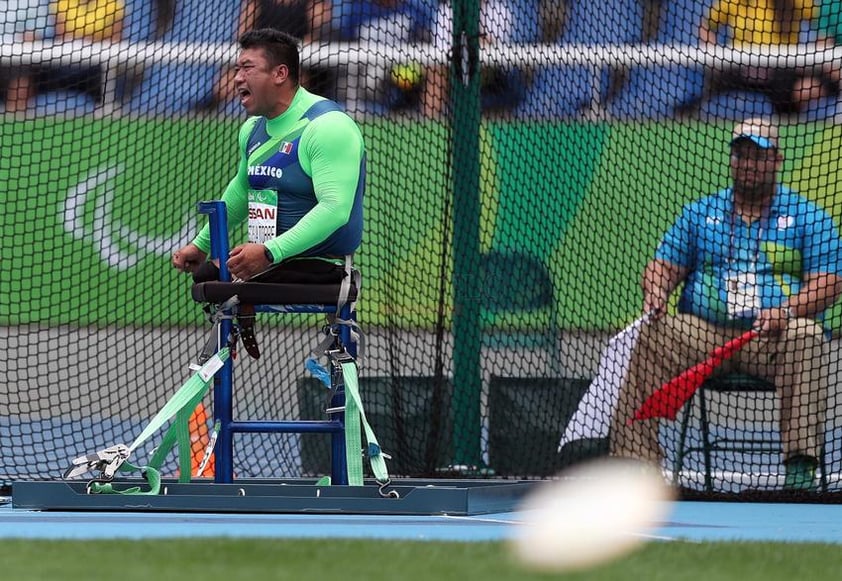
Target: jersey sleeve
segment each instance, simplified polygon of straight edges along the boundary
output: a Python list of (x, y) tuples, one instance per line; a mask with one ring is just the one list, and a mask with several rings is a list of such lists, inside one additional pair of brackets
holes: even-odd
[(802, 248), (803, 268), (803, 273), (820, 274), (833, 274), (842, 277), (842, 247), (837, 226), (831, 216), (817, 206), (811, 204), (806, 216), (805, 235)]
[[(248, 181), (246, 147), (249, 136), (258, 118), (251, 118), (240, 128), (239, 139), (240, 158), (236, 175), (232, 178), (222, 195), (221, 200), (226, 203), (227, 216), (229, 231), (234, 227), (242, 223), (248, 217)], [(192, 242), (192, 243), (204, 252), (209, 254), (210, 248), (210, 225), (206, 223)]]
[(692, 268), (694, 254), (692, 250), (695, 238), (693, 214), (692, 207), (687, 206), (671, 227), (666, 231), (655, 252), (655, 258), (683, 267)]
[(276, 238), (266, 243), (276, 262), (298, 255), (325, 240), (333, 233), (349, 221), (361, 176), (362, 161), (364, 154), (364, 142), (360, 131), (354, 120), (342, 112), (333, 112), (324, 115), (313, 121), (302, 135), (299, 155), (303, 170), (312, 178), (317, 203), (297, 224)]

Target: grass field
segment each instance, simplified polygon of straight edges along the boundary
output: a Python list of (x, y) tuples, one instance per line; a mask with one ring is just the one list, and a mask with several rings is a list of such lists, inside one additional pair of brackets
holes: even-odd
[(182, 581), (347, 580), (398, 581), (437, 580), (512, 580), (549, 579), (677, 581), (686, 580), (785, 581), (839, 579), (842, 574), (842, 546), (821, 544), (653, 542), (629, 557), (592, 570), (570, 574), (532, 573), (524, 570), (510, 558), (506, 545), (499, 543), (459, 543), (356, 540), (221, 539), (196, 539), (81, 541), (12, 540), (0, 544), (1, 579), (11, 581), (90, 581), (96, 579), (112, 579), (119, 581), (177, 580)]

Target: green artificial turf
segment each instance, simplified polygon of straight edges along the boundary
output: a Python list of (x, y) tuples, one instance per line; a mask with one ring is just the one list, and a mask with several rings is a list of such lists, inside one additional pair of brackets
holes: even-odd
[(42, 580), (83, 581), (110, 579), (118, 581), (149, 580), (232, 581), (294, 580), (345, 581), (358, 579), (411, 581), (422, 580), (518, 580), (543, 579), (648, 580), (763, 581), (807, 579), (838, 579), (842, 570), (842, 546), (821, 544), (653, 542), (628, 556), (590, 570), (571, 573), (538, 573), (525, 570), (511, 555), (506, 544), (497, 542), (473, 543), (366, 540), (320, 540), (194, 538), (158, 540), (81, 540), (67, 541), (11, 540), (0, 544), (2, 579), (10, 581)]

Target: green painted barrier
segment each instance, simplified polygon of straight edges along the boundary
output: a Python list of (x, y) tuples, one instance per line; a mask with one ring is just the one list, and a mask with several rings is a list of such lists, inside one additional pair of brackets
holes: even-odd
[[(201, 310), (189, 299), (190, 279), (169, 268), (170, 251), (190, 239), (202, 222), (194, 207), (198, 200), (217, 198), (235, 169), (237, 123), (200, 120), (107, 120), (46, 118), (20, 121), (0, 119), (4, 150), (0, 180), (6, 186), (0, 222), (3, 231), (0, 324), (149, 325), (184, 325), (202, 322)], [(639, 276), (660, 235), (685, 203), (728, 183), (728, 125), (633, 123), (510, 123), (497, 121), (484, 124), (480, 134), (480, 251), (495, 260), (491, 275), (477, 259), (477, 276), (492, 277), (479, 288), (483, 325), (529, 330), (547, 326), (547, 310), (516, 312), (504, 317), (493, 310), (500, 277), (507, 277), (503, 255), (524, 256), (548, 270), (557, 327), (602, 330), (619, 328), (637, 315), (640, 307)], [(447, 128), (435, 123), (400, 124), (383, 119), (363, 124), (370, 155), (364, 244), (356, 259), (365, 276), (360, 316), (364, 324), (432, 328), (440, 318), (449, 327), (453, 311), (450, 158)], [(803, 123), (783, 128), (785, 152), (784, 180), (842, 220), (842, 169), (837, 153), (842, 145), (842, 127)], [(524, 295), (538, 301), (545, 289), (524, 289)], [(842, 320), (839, 308), (832, 309), (832, 322), (837, 328)]]

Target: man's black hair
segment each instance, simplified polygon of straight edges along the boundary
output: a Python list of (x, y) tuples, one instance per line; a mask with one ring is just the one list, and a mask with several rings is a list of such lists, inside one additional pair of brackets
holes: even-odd
[(264, 28), (246, 32), (239, 38), (239, 45), (241, 49), (252, 49), (259, 48), (263, 49), (271, 66), (287, 65), (289, 71), (289, 76), (296, 86), (299, 82), (300, 64), (299, 48), (300, 40), (290, 34), (270, 28)]

